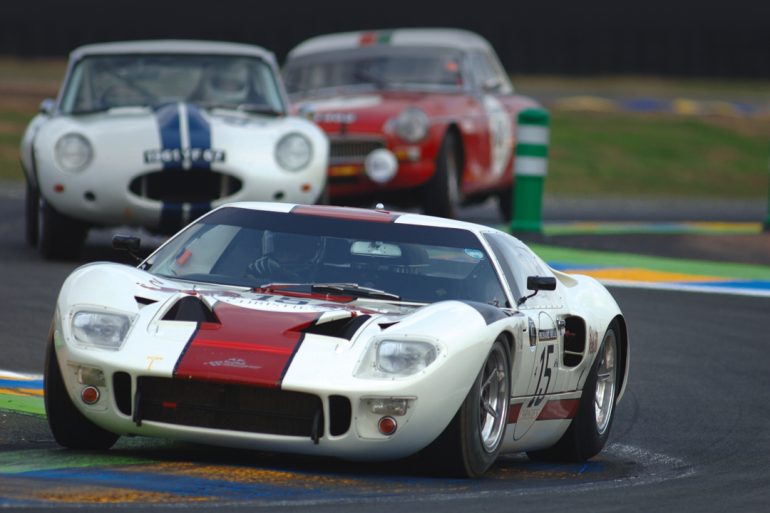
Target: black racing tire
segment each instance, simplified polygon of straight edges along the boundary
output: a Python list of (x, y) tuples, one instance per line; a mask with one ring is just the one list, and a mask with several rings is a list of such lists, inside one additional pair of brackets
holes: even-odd
[[(544, 450), (527, 452), (528, 456), (531, 460), (544, 461), (583, 462), (599, 453), (606, 444), (614, 418), (619, 382), (620, 329), (615, 321), (608, 328), (583, 389), (577, 413), (570, 426), (559, 441), (553, 446)], [(597, 414), (596, 400), (601, 402), (602, 415)]]
[[(479, 373), (463, 403), (451, 422), (437, 440), (424, 450), (422, 456), (435, 471), (457, 477), (480, 477), (490, 468), (497, 458), (505, 435), (510, 398), (511, 375), (510, 350), (504, 337), (500, 335), (494, 343)], [(486, 414), (482, 404), (486, 404)]]
[(38, 224), (38, 250), (43, 259), (64, 260), (73, 260), (78, 258), (88, 234), (88, 228), (86, 224), (57, 212), (42, 196), (39, 201)]
[(52, 339), (48, 345), (46, 356), (44, 384), (44, 403), (50, 429), (57, 443), (68, 448), (82, 450), (106, 450), (113, 446), (120, 436), (110, 432), (96, 425), (86, 418), (75, 406), (72, 402), (65, 386), (53, 344)]
[(513, 206), (514, 190), (513, 186), (500, 191), (496, 194), (498, 203), (498, 206), (503, 222), (507, 224), (512, 221), (514, 208)]
[(27, 179), (26, 186), (25, 209), (25, 239), (28, 245), (32, 247), (36, 247), (38, 242), (38, 227), (39, 199), (40, 197), (38, 189)]
[(449, 131), (444, 137), (436, 160), (434, 174), (423, 186), (421, 190), (421, 202), (425, 214), (448, 218), (457, 218), (457, 209), (461, 201), (460, 194), (461, 182), (460, 178), (462, 167), (457, 138), (453, 132)]

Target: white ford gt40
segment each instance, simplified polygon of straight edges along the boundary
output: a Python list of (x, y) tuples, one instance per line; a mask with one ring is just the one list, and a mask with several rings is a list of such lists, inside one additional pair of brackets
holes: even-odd
[(212, 208), (231, 201), (281, 201), (311, 204), (324, 200), (329, 143), (324, 133), (307, 119), (287, 115), (288, 102), (273, 54), (256, 46), (217, 42), (168, 40), (109, 43), (81, 47), (73, 52), (58, 99), (43, 101), (40, 112), (30, 123), (21, 143), (21, 159), (27, 182), (26, 238), (45, 258), (76, 258), (90, 227), (135, 226), (170, 235)]
[[(489, 227), (420, 215), (342, 207), (294, 205), (283, 203), (235, 203), (215, 209), (181, 231), (136, 267), (114, 263), (94, 263), (82, 266), (67, 278), (58, 297), (46, 364), (45, 397), (50, 428), (60, 445), (82, 449), (110, 448), (121, 435), (144, 435), (227, 446), (365, 460), (399, 459), (422, 451), (428, 461), (462, 476), (479, 476), (487, 470), (501, 451), (526, 451), (531, 458), (581, 461), (596, 455), (606, 442), (629, 371), (629, 341), (624, 317), (608, 291), (592, 278), (553, 271), (518, 239)], [(137, 237), (119, 240), (124, 249), (139, 247)]]

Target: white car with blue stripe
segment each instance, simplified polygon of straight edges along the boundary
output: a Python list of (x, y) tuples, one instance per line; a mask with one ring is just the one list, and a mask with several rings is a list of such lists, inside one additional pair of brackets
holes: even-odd
[(254, 200), (310, 204), (324, 202), (329, 140), (313, 122), (288, 114), (288, 102), (273, 54), (257, 46), (222, 42), (167, 40), (108, 43), (84, 46), (73, 51), (63, 85), (56, 99), (45, 100), (24, 134), (21, 146), (21, 160), (27, 182), (26, 238), (46, 258), (76, 258), (91, 227), (140, 226), (154, 233), (171, 234), (212, 208), (231, 201)]

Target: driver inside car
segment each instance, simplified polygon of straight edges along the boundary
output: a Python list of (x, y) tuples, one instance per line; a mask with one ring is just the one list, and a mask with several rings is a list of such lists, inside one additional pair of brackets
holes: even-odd
[(279, 282), (302, 283), (312, 281), (312, 275), (321, 251), (321, 243), (318, 237), (307, 235), (279, 232), (274, 232), (266, 230), (263, 235), (263, 255), (249, 265), (249, 274), (255, 278), (264, 279), (268, 282)]

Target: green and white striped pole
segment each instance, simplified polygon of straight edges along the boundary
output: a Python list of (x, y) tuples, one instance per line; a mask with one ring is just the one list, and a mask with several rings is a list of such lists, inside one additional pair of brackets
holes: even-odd
[(768, 191), (768, 213), (766, 218), (763, 224), (763, 231), (767, 233), (770, 232), (770, 162), (769, 160), (768, 172), (769, 170), (768, 178), (769, 176)]
[(542, 233), (542, 209), (544, 182), (547, 172), (550, 115), (546, 110), (537, 108), (522, 110), (518, 116), (514, 167), (515, 179), (513, 201), (513, 214), (510, 227), (511, 232), (519, 232)]

